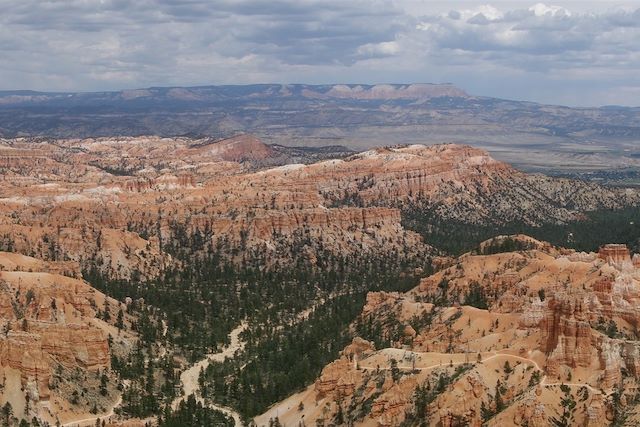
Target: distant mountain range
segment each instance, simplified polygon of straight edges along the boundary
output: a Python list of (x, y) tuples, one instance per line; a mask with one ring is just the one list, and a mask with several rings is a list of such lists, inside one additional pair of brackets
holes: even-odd
[(450, 84), (322, 85), (303, 85), (260, 84), (256, 85), (152, 88), (109, 92), (75, 93), (56, 93), (25, 91), (0, 91), (0, 137), (10, 138), (24, 136), (79, 137), (158, 135), (163, 136), (210, 136), (221, 138), (244, 132), (253, 134), (270, 144), (315, 147), (329, 145), (341, 145), (357, 150), (391, 144), (452, 142), (472, 144), (490, 150), (494, 156), (523, 169), (562, 173), (622, 170), (626, 173), (640, 166), (640, 108), (619, 107), (575, 108), (473, 96)]

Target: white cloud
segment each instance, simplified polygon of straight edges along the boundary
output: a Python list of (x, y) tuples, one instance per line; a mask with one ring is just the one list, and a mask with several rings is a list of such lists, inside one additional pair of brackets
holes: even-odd
[(469, 20), (474, 18), (480, 16), (484, 17), (487, 21), (496, 21), (503, 18), (504, 15), (502, 11), (490, 5), (482, 5), (475, 8), (458, 11), (460, 15), (463, 20)]
[(400, 48), (399, 44), (395, 41), (389, 41), (391, 42), (372, 43), (368, 43), (358, 47), (357, 52), (359, 56), (366, 57), (379, 57), (392, 56), (397, 54), (400, 52)]
[(537, 17), (548, 16), (570, 16), (572, 12), (560, 6), (552, 6), (554, 5), (549, 6), (543, 3), (538, 3), (528, 9), (533, 12)]
[(52, 2), (0, 0), (0, 89), (97, 90), (166, 85), (214, 84), (266, 82), (428, 82), (451, 81), (475, 93), (554, 102), (576, 97), (587, 103), (595, 99), (588, 92), (592, 86), (601, 92), (609, 89), (607, 100), (618, 99), (620, 103), (633, 103), (628, 87), (640, 86), (640, 10), (634, 2), (550, 0), (551, 4), (518, 1), (330, 0), (191, 0), (187, 2), (175, 0), (101, 1), (69, 0)]
[[(492, 7), (484, 6), (474, 9), (458, 11), (462, 19), (451, 18), (451, 14), (425, 17), (423, 22), (416, 27), (423, 32), (422, 41), (436, 50), (463, 51), (472, 54), (471, 59), (496, 61), (505, 66), (528, 69), (535, 59), (537, 70), (551, 70), (588, 67), (610, 67), (626, 61), (635, 52), (639, 51), (636, 41), (640, 39), (640, 23), (629, 19), (640, 12), (636, 11), (615, 10), (598, 14), (590, 13), (574, 13), (563, 7), (538, 3), (528, 8), (499, 11)], [(601, 60), (598, 54), (609, 55), (605, 60)]]

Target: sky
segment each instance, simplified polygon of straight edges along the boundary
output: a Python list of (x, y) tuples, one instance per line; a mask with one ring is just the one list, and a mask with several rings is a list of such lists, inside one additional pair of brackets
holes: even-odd
[(640, 105), (640, 1), (552, 1), (548, 3), (520, 1), (319, 0), (0, 0), (0, 90), (99, 91), (159, 86), (187, 86), (220, 84), (279, 83), (453, 83), (471, 94), (575, 106)]

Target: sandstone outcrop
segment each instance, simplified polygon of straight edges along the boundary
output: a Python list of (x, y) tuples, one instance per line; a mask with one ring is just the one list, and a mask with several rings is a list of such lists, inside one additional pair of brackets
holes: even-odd
[(601, 247), (597, 255), (606, 262), (615, 267), (621, 270), (633, 270), (636, 266), (638, 260), (636, 256), (636, 264), (632, 260), (631, 255), (626, 245), (618, 244), (608, 244)]
[[(169, 255), (176, 241), (199, 254), (216, 251), (230, 263), (247, 263), (248, 259), (282, 265), (292, 261), (292, 247), (310, 266), (317, 264), (320, 252), (340, 257), (393, 257), (417, 260), (437, 252), (405, 227), (411, 224), (411, 212), (428, 212), (440, 219), (477, 224), (503, 224), (514, 220), (534, 225), (544, 221), (564, 222), (578, 218), (587, 209), (624, 207), (640, 200), (638, 194), (593, 186), (585, 183), (525, 175), (473, 147), (449, 144), (428, 147), (420, 145), (376, 149), (340, 159), (262, 169), (278, 153), (251, 135), (238, 135), (224, 140), (150, 137), (122, 137), (75, 140), (17, 139), (0, 144), (7, 165), (4, 180), (0, 181), (0, 248), (49, 260), (78, 262), (82, 269), (97, 267), (105, 275), (119, 279), (153, 279), (166, 268), (180, 263)], [(565, 199), (570, 188), (572, 200)], [(406, 87), (403, 91), (424, 90)]]
[[(614, 411), (634, 412), (633, 398), (640, 383), (640, 345), (637, 340), (637, 329), (640, 318), (640, 271), (634, 267), (626, 247), (607, 245), (598, 253), (578, 254), (540, 242), (519, 250), (481, 255), (469, 253), (460, 257), (450, 266), (422, 280), (419, 286), (406, 293), (370, 292), (354, 330), (363, 331), (365, 339), (382, 338), (392, 347), (375, 349), (359, 338), (346, 348), (341, 359), (327, 366), (311, 391), (319, 404), (339, 401), (365, 412), (364, 422), (380, 426), (398, 425), (419, 412), (428, 414), (429, 422), (440, 425), (502, 426), (511, 425), (547, 426), (552, 418), (559, 419), (571, 401), (577, 402), (571, 410), (575, 425), (603, 425), (603, 420), (612, 420)], [(338, 381), (349, 382), (348, 393), (338, 393)], [(305, 414), (305, 423), (314, 420), (312, 413)], [(612, 401), (613, 393), (620, 394), (619, 404)], [(286, 408), (273, 407), (286, 416)], [(465, 305), (465, 302), (480, 305), (486, 308)], [(529, 241), (524, 237), (514, 236), (516, 240)]]
[(517, 406), (513, 420), (512, 419), (514, 425), (527, 425), (531, 427), (545, 427), (549, 425), (549, 420), (547, 415), (545, 412), (545, 405), (531, 398), (529, 398)]
[(324, 368), (321, 375), (316, 382), (314, 386), (319, 398), (329, 396), (334, 399), (341, 399), (350, 396), (354, 393), (356, 385), (361, 381), (361, 373), (356, 370), (350, 369), (353, 364), (350, 360), (343, 358), (329, 364)]
[(440, 97), (469, 97), (467, 93), (460, 89), (448, 84), (419, 84), (401, 85), (403, 86), (378, 84), (371, 87), (365, 87), (361, 85), (349, 86), (351, 85), (333, 85), (330, 90), (323, 94), (315, 92), (309, 91), (304, 95), (309, 97), (363, 99), (419, 99), (423, 100)]
[(399, 424), (404, 420), (406, 411), (412, 404), (411, 393), (417, 385), (414, 379), (409, 379), (393, 386), (374, 401), (371, 410), (371, 415), (376, 418), (379, 426), (391, 427)]
[(34, 271), (62, 275), (81, 279), (82, 275), (79, 263), (72, 261), (45, 261), (23, 255), (18, 253), (6, 252), (0, 252), (0, 271), (19, 271), (32, 272)]
[(575, 298), (559, 292), (548, 298), (544, 315), (539, 325), (543, 344), (541, 350), (549, 355), (547, 368), (551, 374), (558, 375), (552, 362), (559, 361), (563, 364), (573, 367), (580, 366), (589, 366), (594, 355), (592, 343), (594, 339), (588, 317), (587, 308), (584, 304), (584, 295), (578, 294)]
[(360, 358), (360, 360), (363, 356), (375, 351), (375, 347), (373, 343), (365, 340), (359, 337), (355, 337), (352, 341), (342, 352), (343, 355), (347, 357), (351, 360), (355, 362)]
[(93, 322), (98, 306), (103, 307), (106, 302), (117, 308), (117, 302), (106, 297), (81, 280), (56, 274), (56, 270), (63, 269), (67, 263), (46, 262), (10, 253), (0, 253), (0, 263), (5, 271), (0, 271), (0, 321), (2, 328), (0, 335), (0, 366), (6, 374), (10, 369), (19, 373), (23, 389), (33, 390), (30, 398), (34, 401), (49, 399), (53, 372), (60, 366), (64, 369), (96, 371), (110, 367), (110, 354), (105, 330), (96, 326)]

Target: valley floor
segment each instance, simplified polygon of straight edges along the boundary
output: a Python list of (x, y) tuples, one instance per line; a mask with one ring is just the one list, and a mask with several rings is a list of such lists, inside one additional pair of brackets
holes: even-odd
[(198, 378), (201, 371), (206, 369), (211, 362), (222, 362), (228, 358), (233, 358), (237, 351), (242, 350), (244, 343), (239, 336), (247, 327), (247, 323), (243, 322), (230, 333), (231, 343), (220, 352), (210, 354), (201, 360), (192, 365), (189, 369), (185, 370), (180, 376), (184, 392), (183, 396), (178, 398), (173, 402), (172, 406), (175, 411), (181, 401), (185, 400), (189, 395), (193, 394), (196, 396), (196, 400), (211, 408), (219, 411), (233, 418), (236, 427), (242, 427), (242, 423), (240, 415), (232, 409), (206, 401), (199, 395), (199, 385)]

